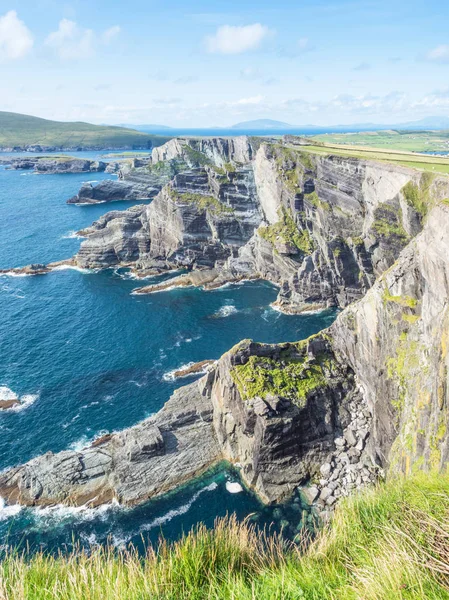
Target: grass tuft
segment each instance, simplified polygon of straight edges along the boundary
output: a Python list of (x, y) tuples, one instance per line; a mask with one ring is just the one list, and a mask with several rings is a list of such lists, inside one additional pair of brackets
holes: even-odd
[(238, 523), (235, 517), (217, 520), (213, 531), (201, 526), (175, 543), (162, 542), (157, 554), (151, 547), (143, 558), (135, 550), (119, 551), (109, 548), (96, 548), (88, 552), (77, 549), (68, 555), (52, 556), (41, 553), (28, 557), (23, 554), (9, 553), (0, 564), (0, 598), (10, 600), (260, 600), (442, 600), (449, 599), (449, 476), (428, 475), (421, 473), (410, 478), (391, 481), (340, 502), (330, 524), (321, 530), (314, 542), (297, 546), (287, 545), (280, 537), (264, 535), (247, 522)]

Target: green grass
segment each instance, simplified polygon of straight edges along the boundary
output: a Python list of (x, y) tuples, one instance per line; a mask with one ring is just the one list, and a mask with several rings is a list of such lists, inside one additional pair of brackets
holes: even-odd
[(115, 148), (134, 147), (149, 147), (161, 145), (170, 139), (169, 137), (152, 135), (125, 128), (112, 126), (101, 126), (80, 122), (58, 122), (20, 114), (0, 111), (0, 148), (35, 145), (54, 146), (59, 148), (90, 147)]
[(386, 131), (333, 134), (324, 134), (312, 137), (312, 139), (328, 144), (348, 144), (354, 146), (367, 146), (381, 148), (385, 150), (396, 150), (414, 152), (445, 152), (449, 151), (449, 131), (419, 131), (415, 132), (391, 130)]
[(125, 552), (96, 548), (88, 552), (77, 551), (67, 556), (52, 557), (41, 553), (29, 558), (13, 552), (0, 563), (0, 598), (12, 600), (186, 600), (448, 600), (449, 593), (449, 477), (419, 474), (407, 480), (392, 481), (343, 502), (337, 507), (331, 524), (323, 529), (312, 543), (301, 547), (287, 546), (277, 537), (265, 537), (247, 523), (239, 524), (235, 519), (217, 520), (215, 530), (209, 531), (202, 526), (173, 544), (163, 543), (157, 554), (151, 547), (143, 559), (133, 550)]
[(275, 246), (277, 241), (291, 245), (307, 255), (311, 254), (314, 249), (313, 241), (308, 230), (306, 229), (299, 230), (289, 211), (284, 208), (278, 210), (279, 221), (271, 225), (259, 227), (258, 232), (261, 237)]
[(346, 145), (339, 145), (329, 142), (323, 145), (313, 145), (314, 138), (311, 138), (311, 146), (302, 146), (302, 149), (314, 154), (321, 155), (335, 155), (345, 157), (352, 157), (367, 160), (374, 160), (437, 173), (449, 173), (449, 157), (427, 156), (405, 151), (393, 150), (384, 150), (371, 147), (361, 147)]

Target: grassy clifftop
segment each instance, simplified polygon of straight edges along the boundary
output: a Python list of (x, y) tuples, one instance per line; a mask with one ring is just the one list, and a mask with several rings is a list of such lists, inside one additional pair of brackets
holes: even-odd
[(138, 147), (148, 147), (161, 145), (171, 138), (167, 137), (152, 135), (125, 128), (112, 126), (100, 126), (82, 122), (58, 122), (20, 114), (0, 111), (0, 148), (22, 147), (35, 145), (50, 146), (61, 148), (90, 147), (113, 148)]
[(19, 555), (11, 555), (0, 563), (0, 598), (18, 599), (61, 600), (115, 598), (119, 600), (302, 600), (443, 600), (449, 597), (449, 477), (422, 475), (406, 480), (392, 482), (341, 503), (331, 522), (307, 548), (287, 547), (277, 538), (265, 538), (246, 524), (239, 524), (233, 519), (218, 522), (214, 532), (200, 528), (173, 545), (163, 544), (157, 555), (151, 549), (143, 560), (133, 552), (93, 549), (91, 553), (75, 553), (67, 557), (50, 557), (40, 554), (28, 561)]

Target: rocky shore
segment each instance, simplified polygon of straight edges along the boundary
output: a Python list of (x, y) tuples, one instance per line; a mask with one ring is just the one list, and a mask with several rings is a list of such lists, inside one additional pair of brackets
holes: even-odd
[(40, 157), (0, 158), (0, 164), (6, 165), (8, 169), (17, 170), (31, 170), (37, 173), (54, 174), (65, 173), (101, 172), (106, 171), (107, 163), (101, 161), (97, 161), (63, 156), (47, 157)]

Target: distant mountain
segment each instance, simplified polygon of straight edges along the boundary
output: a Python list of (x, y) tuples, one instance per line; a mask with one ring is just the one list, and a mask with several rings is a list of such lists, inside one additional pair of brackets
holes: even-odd
[(142, 132), (156, 132), (168, 130), (172, 130), (172, 127), (164, 125), (156, 124), (143, 124), (137, 125), (131, 124), (133, 125), (127, 124), (120, 124), (117, 126), (122, 127), (130, 128)]
[(232, 129), (247, 130), (284, 130), (294, 129), (294, 126), (284, 122), (268, 119), (257, 119), (238, 123), (231, 126)]
[(429, 117), (416, 121), (407, 123), (400, 124), (394, 128), (415, 129), (432, 129), (436, 130), (445, 129), (449, 129), (449, 117), (439, 116)]
[(170, 137), (152, 136), (132, 129), (113, 126), (94, 125), (82, 122), (59, 122), (22, 114), (0, 111), (0, 148), (9, 148), (35, 146), (76, 149), (89, 148), (111, 149), (116, 148), (136, 148), (149, 147), (163, 143)]

